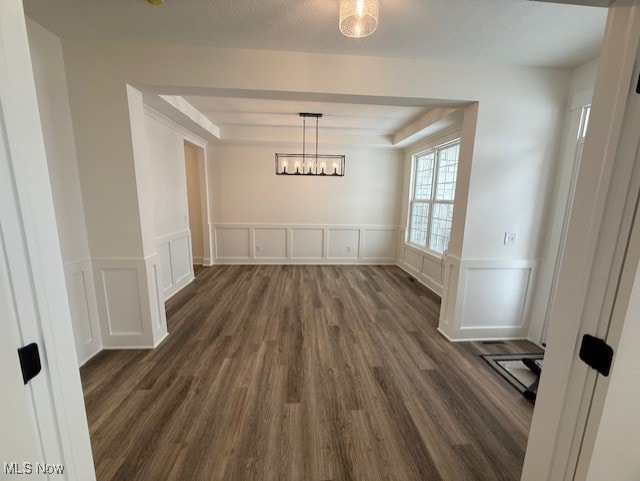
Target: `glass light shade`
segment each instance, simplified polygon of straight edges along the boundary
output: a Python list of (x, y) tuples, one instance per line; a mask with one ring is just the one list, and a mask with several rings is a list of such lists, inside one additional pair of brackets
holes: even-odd
[(340, 31), (345, 35), (349, 37), (365, 37), (372, 34), (376, 30), (378, 23), (378, 18), (379, 0), (340, 0), (340, 10), (339, 23)]

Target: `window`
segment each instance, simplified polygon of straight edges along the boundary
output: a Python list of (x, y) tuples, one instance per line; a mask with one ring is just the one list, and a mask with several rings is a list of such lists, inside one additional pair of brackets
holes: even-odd
[(410, 206), (409, 231), (408, 240), (410, 244), (442, 254), (448, 247), (451, 229), (460, 143), (459, 139), (413, 156), (413, 179)]

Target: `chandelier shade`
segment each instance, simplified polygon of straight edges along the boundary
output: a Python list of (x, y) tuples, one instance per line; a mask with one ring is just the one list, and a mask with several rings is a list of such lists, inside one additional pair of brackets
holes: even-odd
[(379, 0), (340, 0), (339, 29), (345, 36), (357, 38), (369, 36), (376, 30), (378, 23)]

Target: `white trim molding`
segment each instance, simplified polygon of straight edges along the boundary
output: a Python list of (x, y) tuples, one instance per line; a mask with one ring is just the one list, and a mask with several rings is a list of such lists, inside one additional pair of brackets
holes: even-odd
[(443, 300), (438, 330), (451, 341), (470, 340), (515, 339), (526, 338), (529, 325), (532, 294), (538, 264), (536, 260), (485, 259), (463, 259), (450, 255), (444, 258)]
[(398, 227), (394, 225), (339, 225), (317, 224), (253, 224), (218, 223), (210, 225), (214, 257), (211, 264), (396, 264)]

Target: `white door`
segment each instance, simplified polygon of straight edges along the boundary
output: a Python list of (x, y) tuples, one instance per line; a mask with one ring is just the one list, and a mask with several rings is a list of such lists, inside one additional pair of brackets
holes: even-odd
[(638, 455), (638, 446), (640, 446), (640, 410), (637, 403), (640, 398), (640, 378), (637, 371), (640, 366), (640, 352), (637, 347), (640, 336), (640, 265), (638, 261), (640, 257), (640, 216), (637, 212), (634, 231), (631, 238), (620, 289), (607, 340), (615, 349), (615, 356), (610, 378), (599, 377), (580, 453), (575, 481), (597, 481), (607, 479), (618, 481), (637, 481), (640, 477), (640, 459)]
[(23, 464), (41, 462), (43, 458), (37, 433), (37, 427), (31, 406), (31, 398), (28, 385), (24, 385), (21, 372), (17, 351), (20, 344), (17, 320), (14, 304), (14, 296), (5, 260), (6, 254), (4, 243), (0, 236), (0, 333), (0, 384), (2, 388), (2, 409), (0, 409), (0, 425), (3, 433), (0, 437), (0, 480), (11, 474), (25, 471), (29, 468)]
[[(24, 275), (28, 271), (27, 256), (24, 247), (24, 233), (21, 224), (16, 195), (16, 188), (11, 167), (11, 156), (6, 132), (3, 105), (0, 95), (0, 334), (0, 384), (2, 391), (0, 408), (0, 479), (6, 479), (21, 473), (37, 479), (47, 479), (42, 473), (38, 475), (38, 465), (43, 466), (46, 458), (42, 450), (42, 444), (35, 414), (33, 384), (36, 378), (24, 384), (17, 350), (24, 345), (38, 340), (19, 323), (20, 316), (35, 316), (28, 303), (33, 301), (33, 293), (28, 276)], [(46, 372), (38, 375), (46, 377)]]

